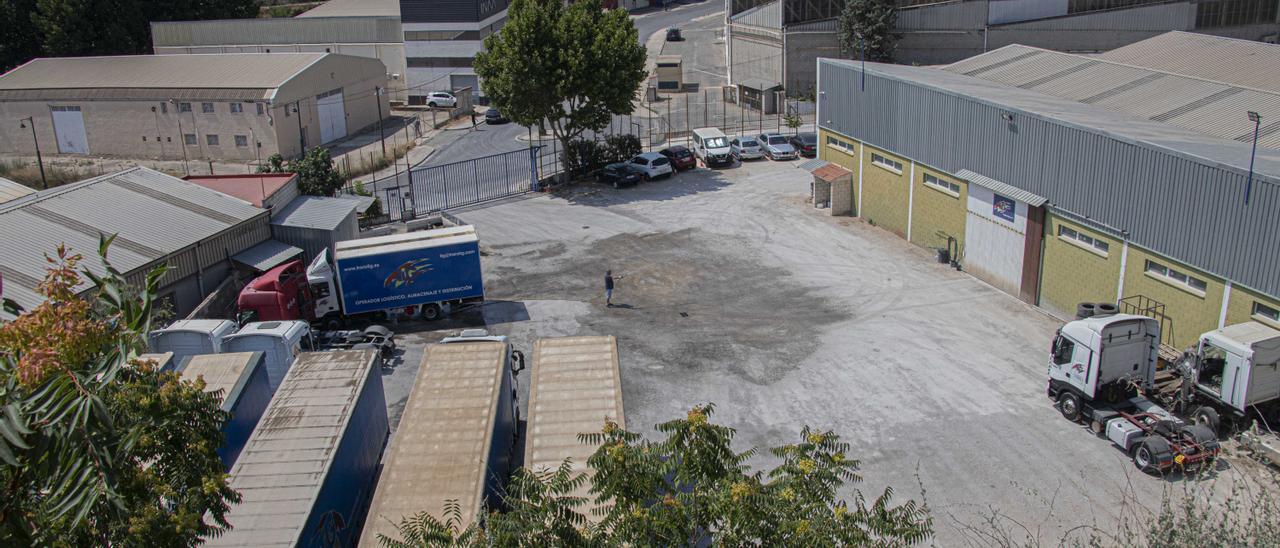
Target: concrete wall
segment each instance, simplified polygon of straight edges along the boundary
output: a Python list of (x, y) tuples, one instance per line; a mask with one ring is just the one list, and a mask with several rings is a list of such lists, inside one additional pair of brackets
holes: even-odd
[(790, 96), (816, 95), (816, 60), (820, 57), (842, 57), (837, 34), (825, 32), (793, 32), (786, 35), (786, 53), (784, 86)]
[(1229, 296), (1229, 302), (1223, 326), (1243, 323), (1249, 321), (1256, 321), (1280, 330), (1280, 323), (1264, 317), (1256, 316), (1252, 314), (1254, 303), (1258, 302), (1273, 309), (1280, 310), (1280, 299), (1266, 297), (1262, 293), (1240, 286), (1233, 286)]
[[(862, 198), (862, 210), (861, 215), (871, 223), (906, 238), (908, 222), (909, 193), (911, 162), (888, 152), (869, 146), (864, 146), (861, 190)], [(872, 162), (873, 155), (878, 155), (893, 159), (903, 164), (900, 174)]]
[[(968, 198), (968, 184), (963, 181), (940, 170), (936, 170), (916, 163), (913, 185), (911, 220), (911, 242), (922, 247), (933, 248), (946, 248), (947, 239), (941, 233), (953, 237), (960, 245), (960, 251), (964, 249), (966, 218), (966, 202)], [(954, 194), (923, 182), (926, 174), (960, 185), (959, 192)]]
[(342, 87), (348, 136), (376, 125), (380, 108), (383, 117), (390, 114), (389, 96), (377, 96), (374, 89), (387, 86), (386, 69), (380, 61), (371, 58), (332, 55), (324, 58), (279, 88), (273, 101), (280, 153), (286, 157), (296, 156), (300, 151), (298, 120), (292, 112), (285, 116), (285, 110), (296, 102), (302, 116), (302, 125), (308, 148), (322, 144), (317, 107), (317, 95)]
[[(1040, 299), (1040, 305), (1063, 317), (1074, 317), (1078, 302), (1117, 302), (1124, 244), (1120, 239), (1073, 221), (1050, 211), (1046, 216)], [(1108, 244), (1109, 249), (1106, 255), (1058, 236), (1062, 225)]]
[[(1124, 292), (1125, 296), (1145, 295), (1165, 304), (1165, 314), (1173, 321), (1166, 327), (1170, 332), (1165, 337), (1166, 343), (1182, 348), (1196, 341), (1199, 334), (1218, 328), (1218, 321), (1221, 311), (1225, 281), (1199, 270), (1156, 254), (1131, 244), (1126, 262)], [(1145, 264), (1148, 259), (1206, 281), (1207, 289), (1201, 294), (1161, 280), (1145, 272)]]
[(750, 81), (783, 82), (782, 49), (780, 41), (758, 36), (750, 35), (731, 34), (730, 39), (730, 83), (736, 85)]

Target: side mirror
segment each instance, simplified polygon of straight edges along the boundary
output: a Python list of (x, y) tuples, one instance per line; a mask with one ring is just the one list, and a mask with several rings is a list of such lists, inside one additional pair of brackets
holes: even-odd
[(516, 349), (511, 355), (512, 360), (511, 367), (513, 373), (518, 373), (525, 368), (524, 354)]

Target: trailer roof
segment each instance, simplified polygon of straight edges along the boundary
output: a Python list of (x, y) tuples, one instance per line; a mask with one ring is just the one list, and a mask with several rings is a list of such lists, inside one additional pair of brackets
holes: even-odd
[(1238, 352), (1247, 353), (1258, 349), (1275, 350), (1280, 349), (1280, 331), (1255, 321), (1228, 326), (1218, 330), (1219, 334), (1234, 343)]
[(290, 338), (293, 333), (307, 329), (308, 326), (306, 322), (298, 320), (283, 320), (279, 321), (254, 322), (247, 324), (237, 332), (226, 337), (225, 340), (229, 340), (254, 336), (267, 336), (279, 338)]
[(451, 245), (478, 241), (478, 237), (473, 226), (465, 225), (463, 226), (411, 232), (378, 237), (342, 241), (335, 244), (335, 258), (339, 259), (381, 254), (389, 252)]
[(242, 494), (242, 503), (232, 506), (226, 517), (234, 528), (218, 537), (207, 539), (208, 546), (292, 546), (296, 544), (335, 457), (335, 451), (377, 358), (375, 350), (346, 350), (302, 353), (291, 367), (230, 473), (230, 486)]
[(223, 411), (231, 411), (252, 374), (261, 363), (263, 352), (235, 352), (230, 353), (191, 356), (181, 367), (180, 373), (183, 380), (192, 382), (201, 377), (205, 383), (204, 392), (221, 392)]
[(475, 520), (482, 503), (495, 418), (501, 397), (507, 345), (499, 342), (468, 342), (431, 345), (427, 350), (386, 459), (363, 532), (361, 545), (376, 546), (379, 533), (395, 539), (399, 536), (395, 527), (404, 517), (425, 511), (443, 521), (445, 501), (456, 500), (461, 510), (460, 528), (465, 528)]
[[(600, 432), (606, 420), (611, 420), (625, 428), (617, 346), (615, 336), (581, 336), (542, 339), (535, 342), (532, 366), (526, 444), (525, 467), (534, 471), (557, 468), (566, 459), (570, 459), (574, 474), (589, 472), (586, 462), (596, 448), (578, 441), (578, 434)], [(570, 495), (590, 498), (589, 485), (585, 484)]]

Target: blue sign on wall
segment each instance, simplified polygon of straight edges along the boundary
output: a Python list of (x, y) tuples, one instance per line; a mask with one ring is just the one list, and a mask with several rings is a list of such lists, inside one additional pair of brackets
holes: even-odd
[(1016, 210), (1015, 200), (997, 194), (993, 194), (993, 215), (998, 218), (1011, 222), (1015, 222)]
[(483, 288), (478, 244), (473, 242), (445, 246), (401, 251), (367, 256), (341, 259), (337, 262), (345, 314), (353, 314), (404, 307), (425, 303), (483, 296)]

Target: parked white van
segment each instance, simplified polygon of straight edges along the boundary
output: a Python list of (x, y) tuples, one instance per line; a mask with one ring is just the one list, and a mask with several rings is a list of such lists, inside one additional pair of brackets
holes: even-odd
[(699, 128), (692, 131), (693, 146), (695, 154), (706, 166), (721, 165), (732, 163), (733, 157), (731, 153), (729, 139), (718, 128)]

